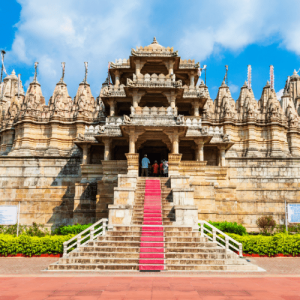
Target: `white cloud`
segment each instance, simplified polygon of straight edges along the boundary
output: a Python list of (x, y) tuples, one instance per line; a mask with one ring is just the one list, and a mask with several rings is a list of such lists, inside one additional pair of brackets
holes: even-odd
[(280, 89), (282, 90), (279, 90), (276, 94), (278, 100), (280, 101), (283, 94), (284, 89)]
[[(158, 1), (116, 0), (112, 2), (95, 0), (53, 0), (49, 1), (33, 0), (18, 0), (22, 7), (20, 19), (11, 51), (7, 55), (7, 63), (18, 72), (16, 67), (18, 63), (32, 65), (32, 73), (34, 72), (33, 65), (34, 61), (39, 61), (38, 79), (42, 86), (43, 92), (47, 100), (52, 94), (55, 84), (59, 81), (61, 72), (61, 62), (66, 62), (66, 72), (65, 81), (68, 85), (70, 96), (74, 96), (78, 87), (84, 76), (84, 61), (89, 61), (89, 70), (88, 81), (91, 85), (93, 96), (97, 96), (107, 73), (107, 62), (118, 58), (128, 58), (131, 48), (137, 45), (146, 45), (150, 43), (149, 35), (155, 33), (160, 35), (159, 41), (164, 45), (163, 39), (174, 39), (170, 42), (179, 50), (181, 57), (188, 58), (197, 57), (200, 61), (205, 59), (213, 53), (217, 53), (225, 49), (233, 51), (239, 51), (250, 44), (257, 43), (267, 43), (276, 40), (281, 42), (282, 47), (300, 54), (300, 19), (297, 14), (300, 9), (300, 2), (296, 0), (283, 1), (279, 0), (227, 0), (193, 1), (186, 5), (181, 1)], [(176, 9), (169, 9), (169, 5), (176, 5)]]
[(68, 85), (70, 95), (74, 97), (79, 84), (84, 77), (84, 61), (89, 61), (89, 72), (88, 81), (91, 85), (94, 97), (98, 96), (101, 85), (107, 74), (106, 70), (108, 62), (117, 58), (129, 58), (131, 46), (136, 44), (137, 37), (141, 35), (143, 29), (136, 24), (143, 25), (150, 10), (141, 5), (138, 0), (108, 2), (93, 0), (82, 1), (78, 0), (53, 0), (49, 1), (31, 0), (18, 0), (22, 6), (21, 14), (11, 52), (6, 57), (11, 66), (21, 62), (31, 66), (34, 73), (33, 62), (39, 61), (38, 74), (38, 79), (42, 86), (42, 90), (47, 100), (52, 94), (55, 84), (59, 81), (61, 73), (61, 62), (66, 62), (66, 72), (65, 81)]
[(220, 51), (220, 49), (227, 49), (235, 51), (241, 50), (248, 45), (254, 43), (271, 41), (276, 38), (282, 41), (282, 45), (288, 49), (300, 54), (300, 20), (298, 14), (300, 7), (300, 2), (296, 0), (292, 0), (285, 2), (278, 0), (229, 0), (225, 1), (221, 0), (203, 1), (197, 8), (193, 6), (193, 10), (199, 12), (199, 16), (193, 19), (193, 24), (189, 26), (185, 27), (185, 32), (179, 43), (183, 48), (184, 56), (189, 57), (196, 56), (203, 60), (216, 51)]

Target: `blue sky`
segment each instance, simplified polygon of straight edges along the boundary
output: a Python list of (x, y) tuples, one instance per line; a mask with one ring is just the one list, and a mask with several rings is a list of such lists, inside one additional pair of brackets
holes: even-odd
[(160, 45), (174, 47), (183, 59), (193, 59), (207, 65), (207, 83), (212, 98), (214, 99), (224, 76), (225, 64), (229, 65), (229, 83), (233, 98), (237, 100), (240, 89), (247, 77), (247, 65), (252, 64), (252, 86), (256, 99), (260, 98), (263, 87), (269, 79), (269, 66), (274, 64), (275, 74), (275, 90), (279, 93), (283, 89), (287, 76), (300, 68), (300, 19), (298, 13), (300, 9), (300, 1), (261, 0), (196, 0), (186, 1), (166, 0), (162, 1), (154, 0), (149, 1), (143, 0), (102, 1), (96, 0), (28, 0), (8, 1), (0, 0), (0, 24), (1, 28), (0, 49), (6, 50), (6, 68), (9, 73), (14, 69), (20, 74), (26, 89), (32, 79), (34, 70), (33, 63), (39, 61), (38, 81), (42, 84), (43, 93), (47, 102), (61, 76), (61, 61), (66, 62), (66, 73), (65, 78), (71, 98), (75, 96), (78, 86), (84, 77), (84, 61), (88, 61), (89, 65), (88, 81), (91, 85), (93, 96), (98, 97), (102, 83), (106, 78), (108, 61), (113, 61), (117, 58), (128, 58), (131, 48), (149, 45), (155, 35)]

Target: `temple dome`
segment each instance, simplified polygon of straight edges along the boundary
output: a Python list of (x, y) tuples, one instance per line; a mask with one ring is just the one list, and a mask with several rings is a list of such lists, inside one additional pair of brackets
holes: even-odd
[(156, 37), (155, 36), (153, 39), (153, 42), (148, 46), (147, 47), (152, 49), (155, 50), (156, 50), (160, 49), (165, 48), (157, 42)]

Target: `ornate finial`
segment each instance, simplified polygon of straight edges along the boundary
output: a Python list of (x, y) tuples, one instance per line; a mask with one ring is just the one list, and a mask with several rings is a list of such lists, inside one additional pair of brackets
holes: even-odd
[[(225, 65), (225, 75), (223, 81), (225, 85), (225, 82), (228, 87), (228, 65)], [(223, 86), (223, 83), (222, 84)]]
[(156, 37), (154, 37), (153, 40), (152, 44), (158, 44), (157, 39), (156, 41)]
[(37, 62), (36, 61), (34, 65), (35, 71), (34, 78), (33, 82), (37, 82), (37, 68), (39, 63)]
[(18, 74), (18, 99), (20, 95), (20, 90), (21, 78), (20, 80), (21, 74)]
[(60, 81), (63, 82), (64, 81), (65, 69), (65, 62), (63, 62), (61, 63), (62, 67), (62, 76)]
[(14, 69), (11, 74), (14, 75), (16, 74)]
[(84, 62), (85, 68), (85, 74), (84, 83), (87, 83), (87, 79), (88, 69), (88, 62)]

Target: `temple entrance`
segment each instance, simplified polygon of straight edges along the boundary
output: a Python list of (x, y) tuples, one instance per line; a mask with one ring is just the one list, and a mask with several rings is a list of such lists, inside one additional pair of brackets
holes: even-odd
[[(161, 141), (150, 140), (142, 144), (138, 151), (139, 155), (140, 163), (145, 154), (147, 154), (147, 156), (150, 161), (151, 166), (155, 163), (155, 159), (159, 165), (160, 163), (163, 159), (168, 160), (168, 155), (170, 152), (166, 145)], [(149, 168), (148, 173), (150, 177), (152, 174), (152, 168)], [(141, 176), (141, 169), (139, 173)]]

